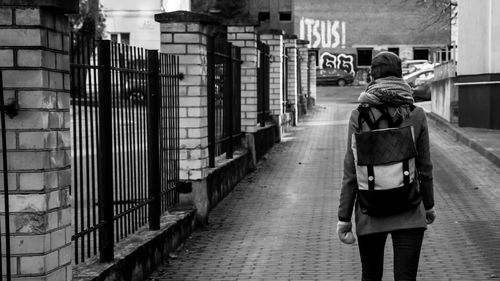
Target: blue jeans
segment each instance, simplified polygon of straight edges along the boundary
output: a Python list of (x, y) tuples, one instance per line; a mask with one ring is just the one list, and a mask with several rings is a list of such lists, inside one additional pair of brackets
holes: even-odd
[(416, 280), (421, 247), (425, 229), (420, 228), (408, 229), (364, 235), (358, 236), (358, 241), (360, 254), (362, 265), (362, 281), (381, 281), (383, 273), (384, 250), (387, 236), (390, 232), (392, 238), (394, 257), (394, 279), (397, 281), (409, 281)]

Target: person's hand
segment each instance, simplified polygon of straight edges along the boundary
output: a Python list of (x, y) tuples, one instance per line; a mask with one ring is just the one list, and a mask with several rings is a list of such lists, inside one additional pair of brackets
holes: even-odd
[(426, 223), (428, 224), (432, 224), (434, 221), (436, 217), (436, 212), (434, 208), (434, 207), (428, 210), (426, 210)]
[(337, 224), (337, 233), (339, 237), (340, 241), (346, 244), (351, 244), (355, 243), (356, 239), (352, 231), (352, 224), (351, 222), (347, 222), (339, 221)]

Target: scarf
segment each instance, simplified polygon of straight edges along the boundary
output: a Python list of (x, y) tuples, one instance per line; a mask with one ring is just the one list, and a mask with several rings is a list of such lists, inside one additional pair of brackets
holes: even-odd
[(391, 76), (389, 77), (380, 78), (371, 82), (367, 87), (365, 91), (360, 94), (358, 101), (362, 106), (376, 106), (381, 105), (395, 107), (396, 109), (396, 113), (400, 115), (404, 118), (408, 117), (410, 113), (410, 107), (414, 102), (412, 95), (412, 88), (401, 78)]

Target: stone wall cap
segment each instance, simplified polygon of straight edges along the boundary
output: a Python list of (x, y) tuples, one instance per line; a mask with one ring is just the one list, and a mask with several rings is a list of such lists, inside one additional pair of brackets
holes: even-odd
[(196, 12), (186, 11), (173, 11), (175, 12), (170, 12), (155, 14), (154, 18), (156, 22), (163, 23), (176, 23), (174, 22), (183, 23), (188, 23), (190, 22), (195, 23), (222, 24), (222, 18), (209, 14)]
[(5, 6), (38, 7), (49, 7), (54, 8), (62, 12), (67, 13), (78, 13), (79, 9), (79, 0), (0, 0), (0, 6)]
[(261, 34), (265, 34), (278, 35), (285, 35), (285, 31), (281, 29), (263, 29), (258, 31), (260, 35)]
[(308, 40), (305, 40), (299, 39), (295, 42), (298, 44), (302, 45), (306, 45), (310, 43)]
[(298, 36), (294, 34), (285, 34), (284, 37), (286, 39), (298, 39)]
[(255, 27), (260, 25), (260, 22), (257, 20), (252, 19), (248, 18), (236, 18), (232, 19), (226, 19), (222, 22), (226, 25), (229, 26), (253, 26)]

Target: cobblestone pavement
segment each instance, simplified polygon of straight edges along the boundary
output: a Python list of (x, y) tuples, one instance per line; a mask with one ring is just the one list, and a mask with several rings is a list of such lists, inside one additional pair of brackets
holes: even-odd
[[(336, 104), (333, 99), (320, 97), (316, 111), (290, 133), (283, 142), (275, 146), (264, 161), (260, 162), (256, 171), (249, 175), (235, 187), (234, 191), (211, 212), (209, 226), (195, 232), (192, 236), (167, 263), (151, 276), (151, 280), (360, 280), (360, 265), (357, 247), (340, 244), (335, 232), (339, 191), (346, 134), (346, 119), (354, 104)], [(420, 264), (419, 280), (462, 280), (466, 281), (489, 280), (500, 280), (500, 241), (500, 170), (476, 152), (431, 128), (432, 155), (435, 168), (435, 190), (438, 219), (426, 232)], [(391, 244), (386, 245), (386, 256), (384, 280), (393, 280)]]

